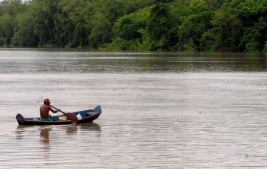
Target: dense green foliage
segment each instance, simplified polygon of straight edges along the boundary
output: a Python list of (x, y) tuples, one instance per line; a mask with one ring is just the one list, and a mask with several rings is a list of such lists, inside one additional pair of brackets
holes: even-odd
[(244, 52), (263, 51), (267, 51), (267, 0), (127, 0), (32, 0), (24, 2), (20, 0), (5, 0), (0, 3), (0, 46), (5, 47), (61, 47), (115, 50), (149, 51), (217, 51), (234, 52), (239, 51)]

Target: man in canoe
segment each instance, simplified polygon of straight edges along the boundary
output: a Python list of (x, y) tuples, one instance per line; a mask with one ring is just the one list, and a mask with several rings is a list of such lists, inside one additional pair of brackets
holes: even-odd
[(44, 99), (44, 103), (40, 108), (40, 115), (41, 119), (39, 120), (44, 121), (52, 121), (51, 116), (50, 118), (49, 111), (50, 111), (54, 113), (56, 113), (60, 111), (61, 110), (56, 110), (52, 109), (52, 107), (50, 105), (50, 100), (48, 99)]

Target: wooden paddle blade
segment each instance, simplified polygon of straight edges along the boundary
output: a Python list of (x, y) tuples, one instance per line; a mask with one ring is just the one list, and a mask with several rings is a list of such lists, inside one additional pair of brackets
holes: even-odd
[(73, 122), (77, 122), (78, 120), (78, 119), (74, 114), (70, 113), (65, 113), (66, 117)]

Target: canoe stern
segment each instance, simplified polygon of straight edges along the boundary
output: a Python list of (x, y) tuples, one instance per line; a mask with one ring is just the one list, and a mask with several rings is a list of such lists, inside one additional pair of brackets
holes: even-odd
[(20, 114), (17, 114), (16, 116), (17, 122), (20, 124), (18, 125), (23, 125), (25, 121), (24, 117)]

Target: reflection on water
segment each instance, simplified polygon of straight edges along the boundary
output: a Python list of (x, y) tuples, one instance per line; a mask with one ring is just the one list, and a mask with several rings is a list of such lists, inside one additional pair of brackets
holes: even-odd
[(265, 53), (250, 54), (234, 53), (220, 53), (186, 54), (180, 53), (176, 54), (170, 53), (157, 54), (153, 53), (118, 53), (96, 52), (80, 52), (48, 51), (42, 51), (30, 50), (26, 51), (14, 50), (0, 50), (1, 54), (0, 59), (0, 74), (12, 74), (17, 73), (21, 74), (30, 73), (60, 73), (64, 72), (73, 73), (108, 73), (112, 72), (135, 73), (153, 72), (151, 73), (164, 72), (192, 72), (209, 71), (216, 72), (243, 71), (266, 71), (267, 59)]
[(40, 141), (43, 145), (44, 152), (45, 151), (49, 151), (50, 147), (49, 142), (50, 142), (49, 133), (52, 129), (51, 127), (40, 127)]
[(77, 125), (81, 130), (82, 131), (96, 131), (100, 132), (101, 130), (101, 129), (100, 125), (94, 122), (92, 123), (85, 123), (77, 124)]
[(67, 131), (69, 135), (70, 134), (73, 134), (77, 132), (77, 126), (72, 124), (68, 127)]
[[(87, 153), (91, 145), (100, 141), (94, 142), (101, 137), (101, 128), (99, 124), (95, 123), (87, 123), (85, 124), (79, 124), (75, 126), (64, 125), (60, 126), (17, 126), (14, 134), (10, 133), (0, 138), (1, 148), (3, 153), (8, 155), (0, 155), (0, 168), (25, 168), (26, 165), (28, 169), (29, 168), (50, 168), (52, 165), (52, 168), (62, 168), (62, 165), (71, 167), (80, 166), (75, 163), (78, 162), (80, 157), (87, 157)], [(82, 165), (84, 163), (80, 163), (81, 165), (80, 168), (87, 168)], [(17, 160), (9, 161), (14, 158)]]
[[(1, 108), (2, 122), (0, 126), (0, 168), (59, 168), (128, 169), (144, 168), (149, 169), (203, 169), (230, 169), (267, 168), (266, 154), (267, 144), (267, 115), (266, 111), (267, 89), (266, 54), (147, 54), (90, 52), (71, 52), (24, 50), (0, 50), (0, 72)], [(16, 113), (20, 113), (27, 117), (35, 117), (39, 115), (39, 107), (45, 97), (50, 97), (54, 105), (68, 112), (83, 110), (94, 107), (99, 104), (103, 109), (101, 116), (93, 123), (56, 126), (18, 126), (15, 120)]]

